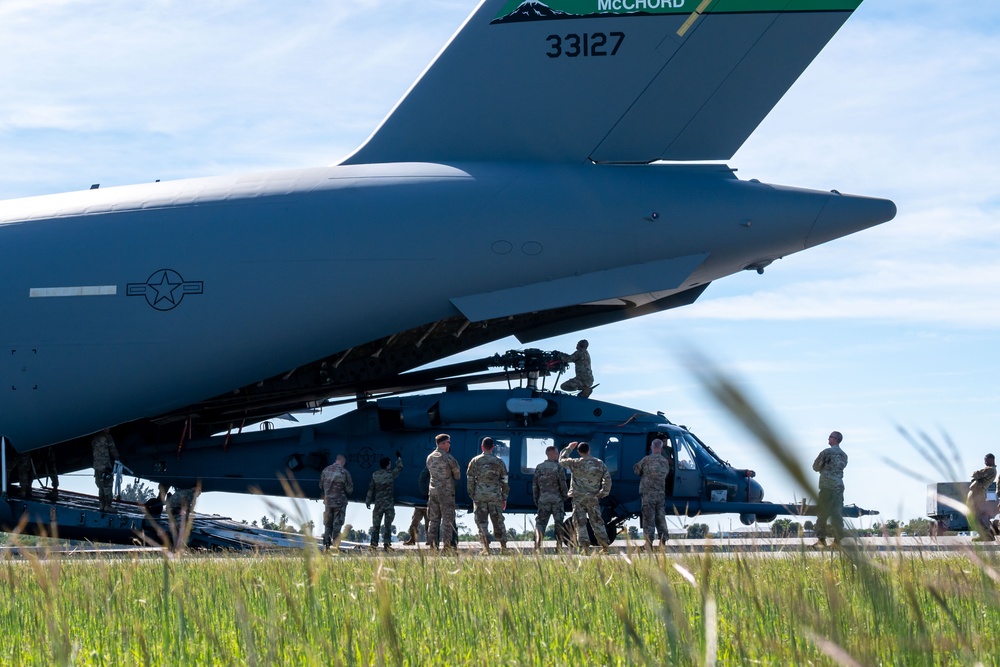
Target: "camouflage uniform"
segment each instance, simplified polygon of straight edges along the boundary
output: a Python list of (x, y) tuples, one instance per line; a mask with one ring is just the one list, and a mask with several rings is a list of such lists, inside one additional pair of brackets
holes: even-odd
[(319, 485), (322, 490), (325, 505), (324, 518), (324, 530), (323, 543), (325, 548), (330, 546), (339, 535), (344, 525), (349, 495), (353, 493), (353, 483), (351, 475), (342, 465), (335, 463), (326, 467), (322, 472)]
[(502, 548), (506, 549), (507, 538), (503, 515), (503, 508), (509, 492), (508, 471), (503, 461), (490, 450), (473, 458), (467, 468), (467, 486), (469, 495), (474, 504), (474, 516), (484, 548), (488, 549), (490, 540), (488, 519), (492, 521), (495, 536), (500, 542)]
[(181, 517), (181, 513), (192, 513), (195, 504), (196, 496), (194, 489), (178, 489), (174, 493), (167, 496), (165, 506), (169, 516), (176, 520)]
[(666, 522), (665, 505), (666, 481), (670, 471), (670, 461), (661, 454), (650, 453), (634, 465), (633, 472), (640, 477), (641, 521), (646, 542), (651, 544), (657, 531), (663, 544), (667, 540), (668, 533)]
[(378, 533), (381, 525), (384, 548), (389, 548), (391, 541), (391, 530), (395, 515), (394, 502), (394, 483), (403, 469), (403, 463), (401, 458), (397, 458), (396, 465), (391, 469), (379, 469), (373, 473), (366, 497), (366, 504), (374, 504), (372, 511), (373, 526), (371, 532), (371, 544), (373, 548), (378, 546)]
[(843, 472), (848, 464), (848, 455), (838, 446), (829, 446), (818, 455), (813, 464), (813, 470), (820, 473), (819, 482), (819, 491), (817, 511), (817, 521), (815, 525), (815, 535), (820, 540), (825, 540), (828, 534), (827, 523), (832, 524), (830, 528), (833, 534), (834, 539), (841, 540), (843, 536), (843, 520), (842, 513), (844, 498), (844, 491)]
[(967, 502), (970, 513), (974, 518), (977, 525), (973, 527), (978, 531), (982, 537), (988, 540), (994, 539), (990, 523), (990, 508), (986, 500), (987, 488), (995, 481), (997, 474), (997, 466), (986, 466), (972, 473)]
[(30, 454), (24, 453), (18, 453), (15, 459), (15, 465), (21, 496), (24, 498), (32, 498), (32, 485), (35, 478), (34, 471)]
[(439, 543), (450, 547), (455, 531), (455, 481), (460, 480), (461, 472), (457, 460), (449, 453), (437, 448), (425, 459), (429, 475), (428, 516), (428, 543), (436, 547)]
[(575, 377), (566, 381), (560, 385), (560, 389), (564, 391), (581, 391), (580, 396), (585, 398), (590, 395), (594, 380), (591, 365), (591, 359), (587, 349), (578, 348), (572, 355), (562, 355), (564, 361), (568, 363), (574, 363)]
[(49, 447), (46, 456), (46, 461), (47, 473), (50, 479), (51, 493), (51, 500), (58, 500), (58, 495), (59, 481), (56, 463), (55, 447)]
[(590, 542), (586, 529), (586, 523), (588, 519), (598, 543), (604, 548), (609, 542), (602, 515), (599, 500), (610, 495), (612, 481), (607, 467), (602, 461), (588, 454), (583, 455), (579, 458), (570, 458), (571, 449), (565, 447), (559, 457), (559, 464), (572, 472), (569, 495), (573, 500), (573, 518), (577, 525), (579, 543), (581, 547), (589, 546)]
[[(426, 505), (415, 507), (408, 532), (410, 537), (404, 544), (411, 545), (416, 544), (418, 537), (418, 528), (421, 521), (425, 522), (425, 539), (428, 546), (432, 546), (429, 539), (428, 513)], [(418, 486), (421, 494), (426, 500), (429, 490), (429, 474), (426, 465), (421, 472), (418, 479)]]
[(112, 436), (108, 433), (103, 432), (96, 435), (92, 440), (93, 465), (95, 476), (95, 481), (99, 491), (100, 509), (103, 512), (111, 509), (111, 505), (113, 490), (112, 462), (120, 458)]
[(568, 496), (568, 490), (565, 472), (557, 461), (546, 460), (535, 467), (533, 486), (534, 501), (538, 510), (536, 515), (535, 528), (535, 547), (540, 548), (550, 516), (553, 518), (557, 543), (563, 533), (564, 511), (564, 504)]

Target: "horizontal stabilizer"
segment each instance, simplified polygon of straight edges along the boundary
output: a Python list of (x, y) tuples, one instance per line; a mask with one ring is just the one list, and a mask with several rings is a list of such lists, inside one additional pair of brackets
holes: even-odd
[(344, 164), (399, 162), (454, 162), (492, 160), (568, 162), (650, 162), (656, 160), (727, 160), (737, 150), (858, 5), (858, 0), (485, 0), (374, 133)]

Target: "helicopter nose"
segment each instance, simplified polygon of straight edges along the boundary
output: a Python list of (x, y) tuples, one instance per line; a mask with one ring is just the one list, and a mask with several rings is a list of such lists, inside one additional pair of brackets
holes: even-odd
[(809, 248), (846, 235), (889, 221), (895, 217), (897, 210), (894, 202), (884, 199), (840, 194), (834, 190), (805, 240), (805, 248)]

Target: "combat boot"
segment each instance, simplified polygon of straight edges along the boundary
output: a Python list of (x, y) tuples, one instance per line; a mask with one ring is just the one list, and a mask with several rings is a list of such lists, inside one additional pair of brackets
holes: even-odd
[(410, 535), (407, 540), (403, 542), (403, 545), (414, 545), (416, 544), (415, 533), (411, 531)]
[(383, 546), (383, 550), (387, 552), (391, 551), (395, 550), (387, 543), (386, 542)]
[(577, 395), (581, 398), (588, 398), (593, 392), (593, 387), (587, 387), (580, 391), (581, 392)]

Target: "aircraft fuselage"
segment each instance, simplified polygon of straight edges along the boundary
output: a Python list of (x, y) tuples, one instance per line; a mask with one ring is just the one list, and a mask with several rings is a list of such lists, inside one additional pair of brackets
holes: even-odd
[(108, 426), (163, 414), (372, 340), (447, 317), (466, 316), (470, 321), (605, 300), (652, 301), (890, 219), (896, 210), (890, 201), (741, 181), (725, 166), (474, 163), (466, 164), (375, 164), (274, 172), (109, 188), (0, 202), (0, 351), (0, 410), (3, 433), (18, 450), (28, 450), (79, 437)]

